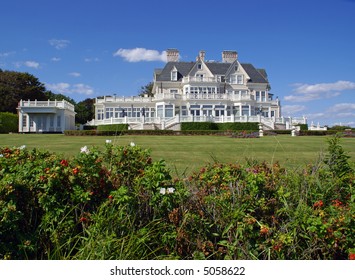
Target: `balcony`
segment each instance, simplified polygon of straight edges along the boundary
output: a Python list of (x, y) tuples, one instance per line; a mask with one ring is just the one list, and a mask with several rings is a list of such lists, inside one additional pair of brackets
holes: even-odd
[(183, 83), (200, 82), (222, 82), (220, 81), (219, 81), (217, 77), (192, 77), (186, 76), (188, 77), (183, 77), (182, 82)]
[(31, 108), (37, 109), (41, 108), (41, 112), (47, 109), (51, 112), (53, 111), (50, 109), (56, 109), (56, 108), (60, 109), (64, 109), (75, 112), (74, 111), (74, 105), (64, 100), (60, 101), (54, 100), (56, 101), (49, 101), (51, 100), (45, 101), (41, 101), (33, 100), (35, 101), (25, 100), (20, 100), (18, 107), (24, 109), (33, 109)]
[(241, 93), (243, 94), (235, 93), (188, 93), (182, 97), (185, 100), (220, 100), (241, 101), (250, 101), (254, 100), (254, 96), (248, 93)]

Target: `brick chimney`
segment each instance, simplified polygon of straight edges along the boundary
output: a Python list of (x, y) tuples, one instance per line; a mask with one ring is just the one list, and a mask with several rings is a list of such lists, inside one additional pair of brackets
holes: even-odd
[(179, 51), (176, 49), (168, 49), (166, 50), (167, 62), (177, 62), (179, 59)]
[(235, 61), (236, 59), (237, 61), (238, 55), (236, 51), (223, 51), (222, 54), (222, 62), (227, 63), (231, 63)]

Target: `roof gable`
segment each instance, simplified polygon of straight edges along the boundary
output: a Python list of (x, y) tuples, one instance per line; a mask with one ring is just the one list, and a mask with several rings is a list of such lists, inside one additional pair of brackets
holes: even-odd
[[(268, 83), (266, 72), (264, 69), (257, 70), (252, 64), (246, 63), (240, 63), (236, 61), (232, 63), (214, 62), (207, 62), (203, 62), (206, 67), (207, 67), (209, 72), (214, 76), (219, 75), (225, 75), (230, 74), (234, 67), (232, 66), (238, 63), (246, 73), (249, 78), (248, 82), (255, 83)], [(168, 62), (162, 70), (155, 72), (156, 77), (156, 81), (171, 81), (171, 72), (175, 67), (178, 72), (178, 81), (181, 81), (183, 77), (188, 76), (192, 69), (196, 64), (196, 62)]]

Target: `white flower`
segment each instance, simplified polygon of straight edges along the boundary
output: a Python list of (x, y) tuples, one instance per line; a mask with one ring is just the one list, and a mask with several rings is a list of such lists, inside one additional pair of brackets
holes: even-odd
[(108, 144), (112, 143), (112, 140), (106, 140), (107, 145)]
[(0, 154), (0, 158), (3, 157), (3, 154)]
[(174, 193), (175, 189), (176, 188), (171, 187), (167, 189), (167, 193), (170, 194), (170, 193)]
[(26, 145), (22, 145), (22, 146), (18, 148), (21, 150), (22, 150), (26, 148)]
[(134, 147), (135, 145), (134, 141), (133, 143), (132, 141), (130, 144), (131, 147)]
[(89, 154), (90, 152), (87, 146), (85, 146), (81, 148), (81, 153), (84, 153)]
[(161, 188), (160, 190), (160, 194), (165, 195), (166, 193), (166, 189), (165, 188)]

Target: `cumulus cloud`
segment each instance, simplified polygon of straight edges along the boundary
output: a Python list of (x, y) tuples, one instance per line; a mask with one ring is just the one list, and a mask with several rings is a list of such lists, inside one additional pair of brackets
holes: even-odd
[(70, 41), (69, 40), (65, 40), (51, 39), (50, 41), (49, 39), (49, 44), (59, 50), (62, 49), (66, 48), (70, 43)]
[(338, 81), (334, 83), (305, 84), (298, 84), (292, 85), (295, 87), (292, 95), (285, 96), (285, 101), (300, 102), (305, 102), (313, 100), (323, 99), (327, 99), (335, 97), (340, 95), (342, 91), (349, 90), (355, 90), (355, 83), (348, 81)]
[(129, 62), (150, 61), (161, 61), (166, 62), (166, 51), (160, 52), (156, 50), (151, 50), (143, 48), (125, 49), (120, 48), (112, 55), (114, 56), (118, 56), (123, 58), (127, 61)]
[(68, 83), (62, 83), (50, 84), (46, 83), (46, 88), (56, 93), (65, 94), (69, 95), (72, 94), (80, 94), (90, 96), (88, 95), (93, 95), (94, 91), (95, 90), (91, 87), (87, 85), (81, 83), (72, 85)]

